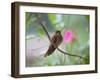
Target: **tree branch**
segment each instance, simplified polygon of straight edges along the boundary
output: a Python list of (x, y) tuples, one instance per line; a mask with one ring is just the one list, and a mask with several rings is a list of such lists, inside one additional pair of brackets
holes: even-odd
[(84, 57), (78, 55), (72, 54), (67, 53), (58, 48), (57, 49), (57, 50), (63, 53), (63, 54), (75, 57), (83, 58), (84, 59), (88, 59)]
[[(69, 53), (63, 51), (57, 47), (54, 47), (58, 49), (57, 50), (66, 55), (73, 56), (74, 57), (78, 57), (83, 59), (87, 59), (87, 58), (77, 55), (73, 54), (69, 54)], [(40, 24), (44, 30), (50, 42), (51, 42), (51, 39), (49, 34), (45, 26), (42, 22), (39, 21)], [(55, 46), (54, 43), (53, 45)]]

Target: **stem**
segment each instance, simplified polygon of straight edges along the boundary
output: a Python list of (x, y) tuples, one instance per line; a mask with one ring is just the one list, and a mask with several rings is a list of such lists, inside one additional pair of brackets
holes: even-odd
[(84, 57), (78, 55), (72, 54), (67, 53), (58, 48), (56, 49), (58, 50), (64, 54), (71, 56), (77, 57), (85, 59), (88, 59)]
[(63, 54), (64, 57), (63, 64), (66, 64), (66, 56), (67, 55)]
[(48, 32), (45, 27), (45, 25), (40, 22), (39, 22), (44, 30), (47, 36), (51, 43), (51, 40)]

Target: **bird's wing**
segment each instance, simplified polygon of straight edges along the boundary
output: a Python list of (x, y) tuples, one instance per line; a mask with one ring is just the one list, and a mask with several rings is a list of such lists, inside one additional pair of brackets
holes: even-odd
[(56, 36), (57, 38), (56, 34), (51, 38), (52, 42), (56, 42)]
[(54, 35), (51, 40), (52, 44), (56, 47), (55, 48), (59, 46), (61, 44), (62, 40), (62, 36), (58, 35)]
[(57, 44), (57, 42), (58, 38), (56, 34), (52, 37), (51, 42), (51, 44)]

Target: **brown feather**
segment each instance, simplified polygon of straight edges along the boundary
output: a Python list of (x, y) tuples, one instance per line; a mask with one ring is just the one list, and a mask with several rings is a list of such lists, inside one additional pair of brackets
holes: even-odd
[(54, 52), (56, 48), (52, 45), (50, 45), (48, 50), (45, 55), (45, 57), (49, 56), (50, 54)]
[(53, 36), (51, 40), (51, 44), (48, 49), (45, 55), (45, 57), (51, 55), (55, 50), (61, 43), (63, 39), (60, 31), (56, 32), (54, 36)]

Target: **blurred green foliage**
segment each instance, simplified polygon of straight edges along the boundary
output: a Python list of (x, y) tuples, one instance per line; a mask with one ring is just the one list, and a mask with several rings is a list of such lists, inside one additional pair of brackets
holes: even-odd
[[(46, 37), (46, 35), (43, 29), (39, 23), (38, 22), (38, 21), (42, 21), (43, 23), (43, 20), (46, 24), (46, 27), (49, 33), (51, 32), (55, 32), (57, 30), (61, 30), (63, 36), (64, 34), (64, 32), (68, 30), (71, 30), (76, 33), (75, 34), (74, 36), (77, 38), (71, 43), (66, 43), (66, 45), (63, 41), (61, 48), (63, 50), (69, 53), (69, 54), (73, 54), (82, 56), (88, 59), (83, 59), (76, 57), (65, 55), (60, 52), (56, 50), (53, 54), (47, 57), (42, 59), (41, 61), (41, 59), (37, 59), (36, 62), (34, 62), (32, 63), (36, 65), (34, 66), (47, 66), (68, 65), (86, 64), (89, 64), (89, 19), (90, 21), (89, 15), (84, 15), (68, 14), (56, 14), (48, 13), (50, 14), (44, 13), (34, 13), (26, 12), (26, 38), (28, 35), (32, 35), (40, 37)], [(26, 39), (27, 41), (27, 38)]]

